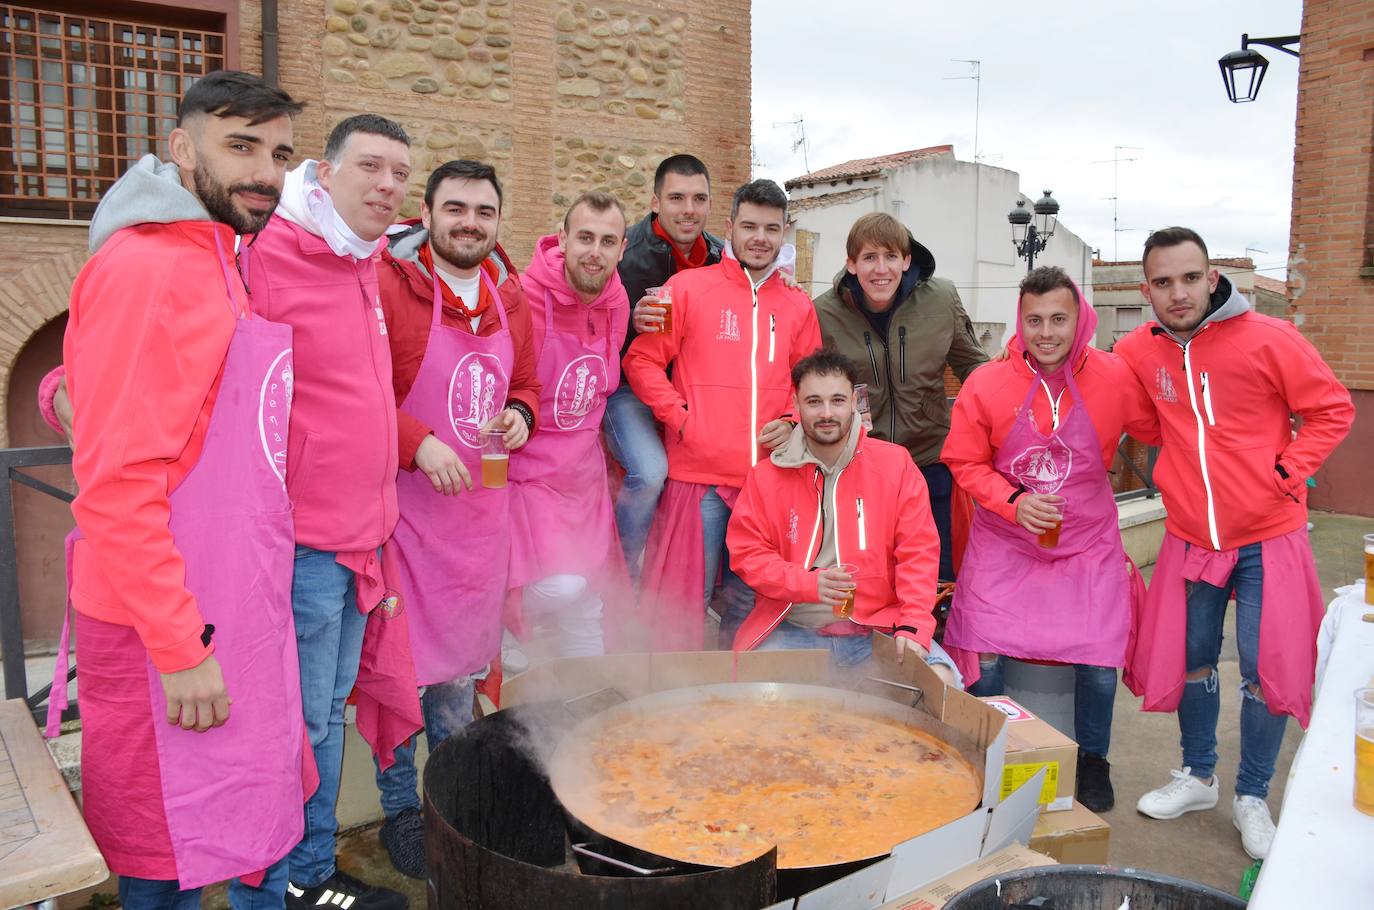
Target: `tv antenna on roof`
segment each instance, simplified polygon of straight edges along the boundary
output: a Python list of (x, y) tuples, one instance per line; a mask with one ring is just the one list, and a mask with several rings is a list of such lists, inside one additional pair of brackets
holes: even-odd
[(968, 75), (949, 77), (942, 77), (946, 81), (972, 79), (975, 83), (975, 123), (973, 160), (975, 164), (981, 160), (982, 156), (978, 141), (979, 137), (980, 104), (981, 86), (981, 61), (976, 59), (950, 58), (952, 62), (966, 63), (970, 65), (970, 71)]
[(805, 172), (810, 173), (808, 150), (808, 143), (805, 132), (804, 117), (798, 113), (793, 121), (775, 122), (772, 127), (777, 128), (789, 126), (794, 127), (796, 131), (792, 142), (791, 149), (794, 153), (799, 150), (803, 153)]
[(1113, 194), (1110, 198), (1113, 203), (1114, 260), (1119, 262), (1119, 234), (1125, 231), (1134, 230), (1129, 228), (1123, 229), (1119, 227), (1118, 214), (1119, 192), (1119, 164), (1123, 162), (1132, 162), (1140, 159), (1132, 157), (1123, 158), (1119, 155), (1122, 150), (1146, 150), (1142, 147), (1133, 147), (1117, 145), (1114, 149), (1114, 158), (1094, 161), (1089, 163), (1113, 163)]

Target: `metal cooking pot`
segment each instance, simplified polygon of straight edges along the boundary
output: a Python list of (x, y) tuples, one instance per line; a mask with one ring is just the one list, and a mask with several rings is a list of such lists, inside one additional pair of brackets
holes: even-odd
[[(575, 755), (582, 750), (581, 745), (600, 735), (608, 725), (638, 718), (651, 718), (667, 709), (702, 705), (718, 699), (762, 705), (794, 704), (844, 715), (873, 717), (894, 721), (930, 735), (963, 757), (974, 768), (980, 793), (985, 755), (971, 737), (911, 706), (880, 697), (849, 690), (810, 685), (774, 683), (729, 683), (666, 690), (619, 704), (588, 717), (569, 730), (555, 751), (549, 767), (551, 788), (571, 817), (570, 824), (598, 834), (604, 841), (619, 843), (577, 817), (570, 807), (577, 804), (578, 787), (586, 781), (585, 769), (577, 766)], [(848, 856), (842, 862), (814, 867), (779, 866), (779, 870), (806, 872), (809, 879), (829, 880), (886, 856), (887, 850), (877, 854)], [(903, 689), (919, 703), (921, 691), (910, 686), (869, 678), (871, 683)], [(641, 845), (629, 843), (634, 850), (643, 853)]]

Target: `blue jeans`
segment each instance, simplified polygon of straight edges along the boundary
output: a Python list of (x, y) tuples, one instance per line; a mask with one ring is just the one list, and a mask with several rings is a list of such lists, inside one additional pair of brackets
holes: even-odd
[(1241, 679), (1241, 754), (1235, 788), (1236, 794), (1266, 798), (1286, 725), (1287, 716), (1272, 714), (1260, 696), (1250, 691), (1252, 683), (1257, 689), (1263, 566), (1260, 542), (1240, 548), (1236, 566), (1226, 585), (1220, 588), (1203, 582), (1190, 582), (1187, 597), (1186, 670), (1213, 670), (1206, 679), (1186, 682), (1178, 710), (1183, 763), (1199, 779), (1210, 782), (1218, 760), (1216, 730), (1220, 709), (1217, 668), (1223, 637), (1223, 624), (1230, 590), (1234, 587), (1236, 604), (1236, 638)]
[(320, 778), (319, 790), (305, 803), (305, 822), (303, 838), (290, 854), (290, 880), (300, 888), (314, 887), (329, 878), (335, 871), (336, 802), (339, 792), (344, 743), (344, 702), (353, 687), (359, 667), (365, 619), (356, 606), (354, 573), (337, 562), (335, 553), (296, 546), (292, 599), (299, 658), (303, 713)]
[(730, 569), (729, 554), (725, 542), (731, 510), (712, 488), (706, 493), (701, 502), (705, 572), (704, 585), (704, 607), (710, 609), (717, 573), (722, 573), (720, 620), (718, 647), (725, 650), (732, 647), (735, 634), (754, 607), (754, 592)]
[(952, 561), (951, 502), (953, 486), (952, 474), (943, 463), (937, 462), (930, 465), (919, 467), (927, 486), (932, 513), (936, 526), (940, 543), (939, 569), (938, 576), (940, 580), (950, 581), (955, 579)]
[(605, 438), (613, 456), (626, 472), (615, 506), (615, 515), (626, 562), (632, 577), (638, 579), (639, 563), (667, 475), (666, 454), (651, 411), (635, 396), (628, 383), (623, 382), (607, 401), (603, 422)]
[[(128, 910), (199, 910), (203, 888), (181, 890), (176, 880), (153, 880), (122, 876), (118, 880), (118, 891), (121, 905)], [(242, 884), (237, 878), (231, 882), (228, 889), (229, 904), (233, 910), (269, 910), (283, 907), (287, 882), (288, 862), (285, 857), (268, 868), (260, 887), (255, 888)]]
[[(421, 697), (421, 703), (427, 747), (431, 753), (446, 739), (462, 730), (472, 720), (477, 676), (465, 676), (449, 682), (425, 687)], [(419, 809), (418, 780), (415, 759), (416, 736), (398, 746), (394, 751), (395, 762), (386, 771), (376, 770), (376, 780), (383, 810), (388, 820), (408, 808)]]
[[(848, 668), (856, 666), (870, 659), (872, 655), (872, 635), (830, 636), (784, 620), (756, 649), (763, 650), (819, 649), (831, 651), (831, 664), (837, 668)], [(962, 689), (962, 678), (954, 662), (938, 643), (932, 640), (930, 651), (926, 659), (927, 665), (948, 667), (955, 676), (958, 686)]]
[[(1081, 752), (1105, 759), (1108, 755), (1117, 681), (1117, 668), (1075, 664), (1074, 735)], [(999, 655), (991, 662), (980, 661), (980, 679), (968, 687), (968, 692), (978, 697), (1004, 695), (1005, 657)]]

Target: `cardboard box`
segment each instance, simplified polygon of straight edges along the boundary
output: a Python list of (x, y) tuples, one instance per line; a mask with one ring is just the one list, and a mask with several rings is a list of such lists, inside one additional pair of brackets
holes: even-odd
[(1047, 855), (1064, 864), (1108, 864), (1110, 824), (1075, 800), (1070, 811), (1043, 813), (1035, 826), (1030, 844), (1031, 849)]
[(1005, 848), (980, 859), (976, 862), (960, 868), (912, 893), (882, 904), (879, 910), (938, 910), (957, 894), (971, 885), (988, 877), (1029, 868), (1056, 865), (1056, 860), (1018, 844)]
[(1007, 715), (1007, 737), (1001, 791), (1003, 797), (1017, 788), (1042, 767), (1048, 769), (1040, 800), (1046, 812), (1067, 811), (1071, 809), (1076, 790), (1077, 744), (1050, 725), (1005, 695), (981, 699)]

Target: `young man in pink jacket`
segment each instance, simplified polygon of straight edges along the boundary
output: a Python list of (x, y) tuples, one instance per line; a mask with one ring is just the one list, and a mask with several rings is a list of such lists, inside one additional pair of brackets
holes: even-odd
[(803, 291), (787, 285), (777, 270), (786, 222), (787, 197), (775, 182), (760, 179), (736, 190), (727, 227), (729, 244), (720, 263), (678, 272), (666, 283), (674, 299), (670, 331), (637, 335), (623, 359), (624, 374), (634, 391), (665, 427), (668, 478), (647, 547), (641, 583), (641, 606), (650, 616), (657, 650), (699, 649), (703, 643), (703, 618), (697, 605), (709, 605), (718, 573), (723, 575), (720, 645), (728, 648), (753, 601), (753, 594), (730, 568), (724, 544), (730, 509), (748, 471), (763, 454), (788, 440), (793, 426), (784, 418), (792, 404), (790, 370), (800, 359), (820, 347), (820, 329), (810, 300)]
[(404, 895), (359, 881), (335, 868), (336, 810), (343, 756), (343, 709), (358, 673), (366, 617), (357, 594), (357, 580), (380, 580), (377, 551), (396, 525), (397, 426), (389, 344), (379, 298), (376, 264), (385, 235), (404, 199), (410, 169), (409, 138), (397, 123), (368, 113), (343, 120), (331, 131), (321, 161), (307, 160), (288, 174), (277, 213), (240, 259), (256, 312), (294, 329), (295, 383), (286, 484), (294, 510), (296, 549), (292, 596), (306, 727), (321, 777), (320, 788), (305, 806), (305, 835), (291, 855), (287, 907), (350, 903), (349, 910), (397, 910), (406, 904)]
[(948, 684), (959, 685), (953, 662), (932, 638), (940, 545), (924, 479), (904, 448), (869, 437), (856, 417), (854, 387), (859, 374), (856, 364), (830, 347), (799, 360), (792, 372), (799, 423), (780, 446), (749, 472), (729, 524), (727, 537), (733, 569), (757, 594), (756, 604), (734, 638), (734, 649), (828, 648), (837, 667), (852, 667), (870, 658), (874, 631), (896, 636), (899, 658), (909, 651), (934, 666)]
[[(1263, 859), (1273, 839), (1274, 826), (1265, 800), (1289, 714), (1305, 726), (1310, 714), (1318, 624), (1325, 613), (1306, 527), (1306, 481), (1347, 434), (1355, 413), (1350, 396), (1312, 346), (1291, 323), (1255, 313), (1229, 280), (1210, 267), (1206, 245), (1195, 231), (1175, 226), (1154, 232), (1144, 244), (1141, 291), (1157, 318), (1118, 341), (1115, 351), (1130, 367), (1157, 409), (1163, 442), (1154, 477), (1168, 511), (1164, 541), (1136, 627), (1125, 678), (1151, 711), (1178, 711), (1183, 761), (1169, 783), (1139, 798), (1138, 812), (1164, 820), (1217, 805), (1216, 728), (1220, 707), (1217, 667), (1228, 598), (1234, 590), (1241, 685), (1241, 753), (1232, 812), (1246, 852)], [(1291, 428), (1294, 413), (1302, 419), (1296, 434)]]

